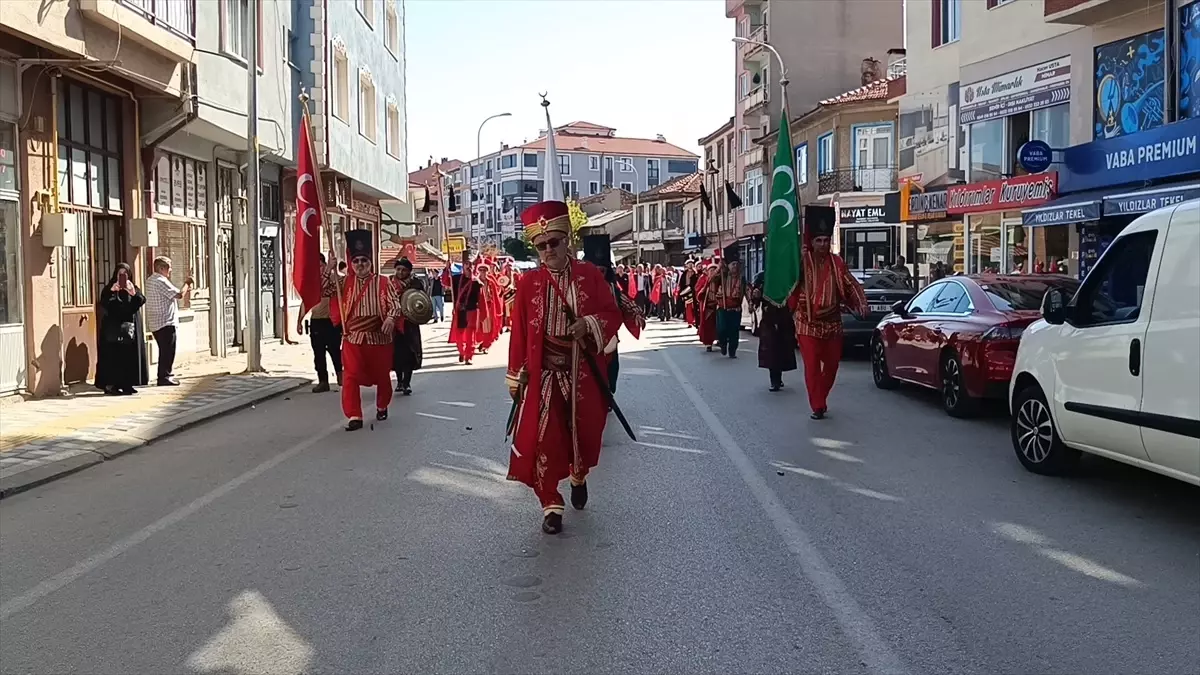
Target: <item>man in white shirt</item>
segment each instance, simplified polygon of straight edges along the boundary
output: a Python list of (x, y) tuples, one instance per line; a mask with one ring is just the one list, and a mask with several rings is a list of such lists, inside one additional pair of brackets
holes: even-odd
[(169, 258), (161, 256), (155, 258), (153, 262), (154, 273), (147, 279), (144, 290), (146, 298), (147, 325), (154, 337), (159, 350), (157, 370), (157, 383), (161, 386), (174, 386), (179, 383), (171, 376), (176, 352), (178, 317), (178, 300), (190, 296), (192, 281), (189, 276), (182, 289), (175, 287), (169, 278), (171, 272), (172, 262)]

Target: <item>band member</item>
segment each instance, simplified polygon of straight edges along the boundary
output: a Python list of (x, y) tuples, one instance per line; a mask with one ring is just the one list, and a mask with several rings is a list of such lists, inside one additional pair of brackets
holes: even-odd
[[(635, 302), (628, 297), (619, 286), (611, 261), (611, 243), (608, 234), (583, 236), (584, 260), (595, 264), (604, 271), (606, 281), (612, 289), (614, 297), (622, 315), (622, 323), (635, 339), (640, 338), (640, 331), (645, 328), (646, 322)], [(615, 336), (606, 347), (605, 352), (608, 357), (608, 380), (610, 392), (615, 394), (619, 372), (619, 337)]]
[(716, 288), (716, 300), (717, 306), (716, 319), (717, 341), (722, 354), (735, 359), (740, 337), (742, 306), (745, 297), (745, 283), (742, 277), (741, 263), (734, 252), (727, 252), (718, 276), (719, 283)]
[(776, 392), (782, 389), (784, 385), (782, 377), (783, 372), (793, 371), (797, 368), (796, 353), (797, 344), (792, 310), (787, 306), (777, 306), (764, 299), (762, 294), (765, 277), (765, 272), (760, 272), (751, 287), (750, 296), (751, 306), (760, 311), (762, 317), (758, 324), (758, 368), (768, 369), (770, 381), (769, 391)]
[(690, 260), (685, 265), (685, 269), (679, 284), (679, 298), (680, 302), (683, 306), (683, 315), (688, 325), (692, 327), (696, 327), (695, 291), (698, 278), (694, 262)]
[[(376, 420), (385, 420), (388, 416), (388, 406), (392, 397), (390, 374), (392, 363), (392, 336), (397, 321), (401, 319), (399, 302), (390, 280), (374, 272), (371, 233), (367, 230), (350, 230), (345, 233), (347, 253), (351, 261), (350, 270), (341, 285), (341, 297), (331, 303), (331, 312), (343, 328), (342, 354), (344, 384), (340, 393), (343, 411), (348, 419), (346, 431), (354, 431), (363, 428), (363, 416), (360, 387), (376, 386)], [(328, 296), (336, 296), (339, 285), (332, 274), (326, 277), (324, 292)]]
[[(342, 385), (342, 366), (341, 351), (342, 331), (340, 325), (336, 325), (331, 321), (330, 297), (323, 297), (317, 305), (311, 308), (302, 306), (297, 319), (297, 334), (303, 334), (305, 312), (312, 312), (309, 324), (310, 345), (313, 352), (315, 368), (318, 380), (312, 389), (313, 393), (330, 392), (329, 377), (327, 368), (326, 353), (333, 367), (337, 383)], [(322, 279), (338, 273), (328, 264), (324, 254), (320, 254)]]
[[(413, 372), (421, 367), (423, 356), (421, 330), (420, 325), (402, 316), (396, 321), (393, 339), (393, 368), (397, 376), (396, 391), (408, 396), (412, 394), (411, 381)], [(412, 264), (405, 256), (394, 262), (395, 273), (391, 280), (398, 300), (407, 290), (414, 289), (425, 292), (424, 284), (420, 279), (412, 274)]]
[(586, 476), (597, 463), (609, 408), (603, 351), (614, 337), (623, 318), (602, 271), (591, 263), (574, 260), (569, 248), (571, 229), (568, 207), (563, 200), (553, 136), (547, 136), (546, 185), (547, 200), (528, 208), (522, 214), (525, 232), (536, 249), (542, 267), (523, 276), (517, 291), (506, 381), (516, 405), (508, 478), (531, 486), (541, 502), (543, 513), (542, 530), (548, 534), (561, 533), (564, 502), (557, 486), (562, 479), (570, 477), (572, 506), (582, 510), (588, 499)]
[(485, 355), (499, 334), (498, 312), (499, 308), (499, 297), (492, 265), (484, 258), (476, 267), (476, 278), (481, 288), (479, 307), (479, 320), (476, 337), (479, 343), (478, 352)]
[(706, 351), (711, 352), (713, 345), (717, 338), (717, 330), (716, 315), (718, 307), (717, 300), (717, 287), (719, 283), (718, 273), (719, 267), (715, 264), (710, 264), (697, 282), (696, 291), (699, 312), (698, 333), (701, 343), (706, 346)]
[(846, 309), (857, 316), (866, 316), (867, 302), (864, 291), (840, 257), (830, 251), (835, 216), (833, 207), (805, 206), (805, 218), (808, 242), (802, 253), (802, 279), (789, 301), (795, 312), (796, 333), (804, 365), (806, 385), (813, 419), (823, 419), (827, 412), (827, 397), (835, 382), (843, 345), (842, 309)]
[(665, 271), (661, 264), (656, 264), (653, 268), (649, 299), (649, 307), (653, 313), (661, 321), (665, 320), (662, 314), (661, 308), (664, 298)]
[(482, 288), (469, 264), (464, 262), (461, 275), (459, 275), (455, 298), (452, 308), (453, 314), (450, 335), (450, 342), (456, 345), (459, 355), (459, 362), (471, 366), (478, 338), (479, 310), (482, 299)]

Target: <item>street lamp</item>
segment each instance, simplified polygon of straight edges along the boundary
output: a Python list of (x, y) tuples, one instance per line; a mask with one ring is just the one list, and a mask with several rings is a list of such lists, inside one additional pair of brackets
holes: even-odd
[(630, 160), (623, 160), (620, 165), (623, 171), (626, 169), (632, 170), (635, 174), (634, 192), (635, 196), (635, 205), (633, 223), (633, 234), (635, 245), (635, 259), (640, 265), (641, 261), (641, 248), (639, 236), (638, 222), (640, 198), (640, 174)]
[(484, 119), (480, 124), (477, 131), (477, 153), (475, 163), (479, 163), (481, 159), (481, 135), (484, 125), (491, 120), (503, 117), (510, 117), (512, 113), (506, 112), (495, 114)]

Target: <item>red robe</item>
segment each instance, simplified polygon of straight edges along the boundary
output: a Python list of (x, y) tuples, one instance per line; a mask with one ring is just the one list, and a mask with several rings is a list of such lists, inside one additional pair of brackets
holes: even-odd
[(491, 346), (500, 334), (500, 316), (501, 306), (499, 293), (494, 274), (489, 271), (485, 271), (476, 276), (482, 281), (482, 288), (479, 305), (480, 313), (479, 332), (477, 336), (480, 348), (486, 350)]
[[(604, 429), (608, 413), (607, 402), (601, 388), (608, 384), (595, 378), (584, 356), (585, 351), (593, 355), (603, 378), (608, 363), (601, 352), (616, 334), (624, 318), (602, 271), (590, 263), (572, 260), (568, 271), (559, 276), (542, 267), (523, 276), (517, 290), (506, 380), (510, 386), (523, 386), (517, 413), (508, 478), (532, 486), (547, 507), (557, 493), (557, 483), (570, 475), (581, 477), (598, 462)], [(582, 341), (561, 338), (570, 334), (563, 300), (553, 281), (573, 305), (576, 317), (588, 322), (589, 333)]]
[(698, 332), (700, 341), (707, 346), (713, 345), (716, 339), (716, 312), (717, 308), (716, 297), (716, 285), (708, 275), (704, 273), (696, 283), (696, 294), (699, 300), (700, 315), (698, 323)]
[(664, 281), (664, 276), (661, 271), (656, 273), (653, 278), (652, 288), (649, 295), (650, 302), (657, 306), (660, 302), (662, 295), (662, 289)]

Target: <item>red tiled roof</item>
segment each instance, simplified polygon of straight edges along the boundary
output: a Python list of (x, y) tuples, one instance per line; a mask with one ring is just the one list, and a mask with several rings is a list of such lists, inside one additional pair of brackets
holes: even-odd
[(846, 103), (888, 99), (888, 78), (873, 81), (861, 87), (854, 89), (831, 98), (820, 101), (821, 106), (834, 105)]
[[(649, 139), (615, 137), (579, 136), (556, 133), (555, 138), (557, 152), (600, 154), (626, 156), (674, 157), (698, 159), (698, 155), (664, 141)], [(519, 147), (529, 150), (545, 150), (547, 138), (543, 137)]]
[(456, 170), (464, 164), (459, 160), (447, 160), (449, 161), (438, 163), (436, 162), (431, 165), (409, 173), (408, 178), (409, 182), (419, 185), (428, 185), (436, 182), (436, 175), (439, 170), (443, 172), (450, 172)]
[(702, 178), (700, 171), (690, 174), (674, 178), (642, 194), (642, 198), (647, 198), (672, 195), (699, 195)]
[(584, 130), (595, 131), (605, 130), (610, 131), (615, 131), (614, 128), (584, 121), (576, 121), (556, 128), (556, 131), (561, 132), (573, 128)]

